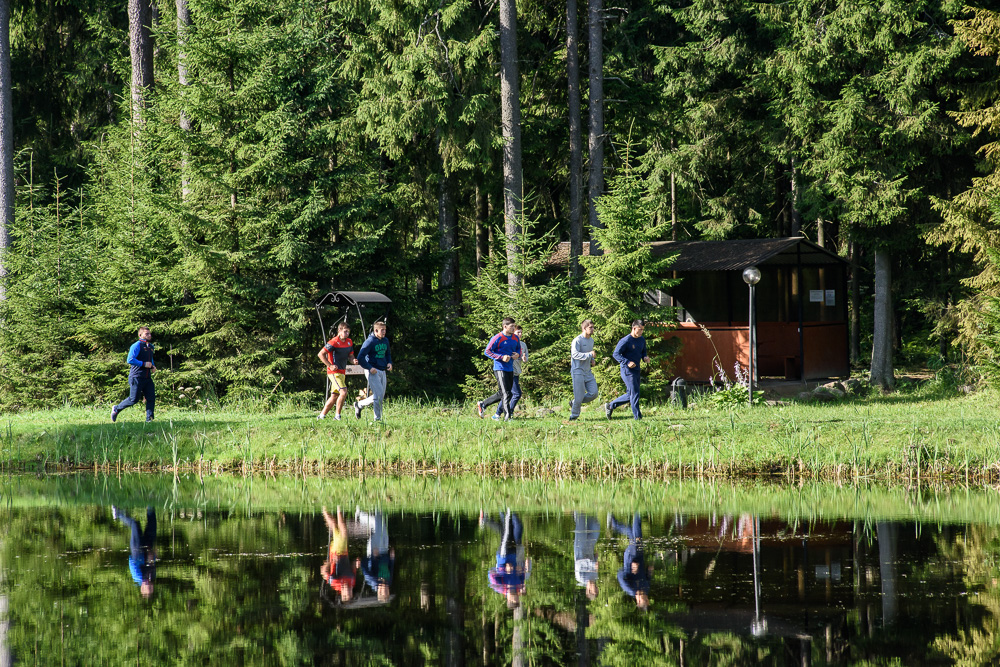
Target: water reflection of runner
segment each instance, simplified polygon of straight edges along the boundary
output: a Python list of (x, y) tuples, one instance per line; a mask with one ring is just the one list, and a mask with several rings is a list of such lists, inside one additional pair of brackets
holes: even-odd
[(641, 609), (647, 609), (649, 605), (649, 595), (652, 571), (652, 566), (646, 567), (640, 515), (636, 512), (631, 526), (619, 523), (611, 513), (608, 514), (608, 527), (614, 533), (625, 535), (629, 541), (623, 555), (623, 567), (619, 570), (617, 578), (622, 589), (627, 595), (634, 598), (637, 606)]
[(324, 581), (328, 583), (334, 591), (339, 593), (342, 602), (349, 602), (353, 596), (353, 590), (356, 578), (356, 567), (351, 562), (348, 555), (347, 527), (340, 507), (338, 505), (336, 519), (332, 517), (324, 505), (322, 513), (330, 533), (330, 542), (327, 559), (321, 566), (320, 571)]
[(588, 599), (592, 600), (596, 598), (598, 593), (597, 579), (598, 575), (598, 564), (596, 548), (600, 532), (599, 522), (596, 517), (582, 513), (574, 512), (575, 525), (574, 532), (574, 544), (575, 576), (579, 585), (585, 588)]
[(523, 533), (523, 526), (518, 516), (508, 508), (506, 513), (500, 513), (500, 523), (488, 518), (480, 511), (479, 525), (488, 527), (501, 535), (501, 539), (496, 555), (496, 567), (488, 569), (489, 586), (496, 592), (506, 597), (508, 608), (519, 607), (520, 597), (524, 593), (526, 580), (531, 566), (530, 559), (526, 559), (522, 541)]
[(134, 581), (140, 588), (141, 595), (146, 598), (152, 597), (156, 573), (156, 553), (155, 544), (157, 531), (155, 510), (151, 507), (147, 507), (147, 516), (145, 530), (141, 529), (137, 521), (112, 504), (112, 517), (130, 528), (130, 539), (129, 544), (130, 554), (128, 563), (131, 575)]
[(369, 533), (366, 558), (361, 559), (361, 569), (364, 580), (372, 590), (376, 592), (377, 599), (381, 602), (388, 602), (390, 598), (390, 589), (392, 582), (395, 557), (394, 550), (389, 547), (387, 526), (382, 511), (376, 510), (373, 514), (369, 514), (357, 508), (355, 518)]

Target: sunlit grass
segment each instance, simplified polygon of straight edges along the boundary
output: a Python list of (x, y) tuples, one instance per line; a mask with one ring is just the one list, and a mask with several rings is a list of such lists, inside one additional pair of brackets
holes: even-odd
[(940, 479), (992, 481), (1000, 478), (1000, 398), (993, 391), (964, 396), (944, 396), (924, 391), (872, 397), (833, 404), (792, 403), (727, 411), (696, 407), (686, 410), (668, 405), (646, 406), (643, 420), (635, 423), (621, 410), (610, 423), (596, 403), (578, 421), (568, 422), (566, 405), (528, 405), (520, 418), (509, 424), (476, 417), (471, 405), (388, 400), (383, 423), (372, 423), (370, 409), (358, 420), (345, 408), (343, 421), (315, 420), (316, 410), (293, 406), (272, 409), (162, 410), (154, 423), (145, 424), (140, 407), (124, 412), (113, 425), (106, 409), (65, 407), (59, 410), (0, 415), (0, 466), (8, 470), (52, 470), (90, 468), (107, 471), (157, 470), (321, 473), (336, 471), (386, 471), (561, 476), (588, 475), (666, 477), (693, 475), (740, 476), (766, 474), (791, 478), (870, 479), (898, 482)]

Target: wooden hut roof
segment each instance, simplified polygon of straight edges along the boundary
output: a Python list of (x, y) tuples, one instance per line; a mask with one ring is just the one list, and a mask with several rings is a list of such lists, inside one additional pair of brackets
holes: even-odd
[[(805, 265), (826, 265), (847, 263), (844, 259), (801, 237), (729, 240), (721, 241), (652, 242), (653, 256), (678, 255), (669, 269), (676, 271), (728, 271), (741, 270), (752, 265), (794, 265), (800, 262)], [(554, 268), (567, 266), (569, 259), (569, 242), (563, 242), (558, 244), (547, 265)], [(590, 243), (584, 243), (583, 254), (590, 255)]]

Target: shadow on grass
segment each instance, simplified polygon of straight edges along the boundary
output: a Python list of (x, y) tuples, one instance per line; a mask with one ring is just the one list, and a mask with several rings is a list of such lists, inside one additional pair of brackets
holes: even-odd
[(875, 393), (865, 396), (846, 397), (842, 399), (828, 401), (791, 399), (795, 403), (801, 405), (837, 407), (844, 406), (858, 407), (922, 405), (948, 401), (968, 396), (961, 392), (944, 389), (933, 389), (922, 388), (915, 390), (897, 390), (890, 393)]

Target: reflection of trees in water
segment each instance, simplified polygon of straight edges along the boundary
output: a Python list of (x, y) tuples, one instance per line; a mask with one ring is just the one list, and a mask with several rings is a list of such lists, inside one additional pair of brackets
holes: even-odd
[[(224, 512), (194, 514), (162, 511), (159, 532), (160, 569), (156, 594), (143, 602), (129, 576), (121, 530), (102, 507), (1, 511), (0, 562), (9, 569), (0, 589), (16, 615), (6, 637), (16, 659), (29, 656), (39, 664), (443, 664), (609, 665), (784, 664), (790, 655), (820, 664), (873, 658), (889, 643), (910, 644), (900, 656), (918, 656), (929, 641), (937, 653), (961, 664), (988, 664), (1000, 658), (1000, 545), (993, 527), (976, 526), (959, 530), (957, 537), (927, 525), (918, 539), (910, 529), (896, 530), (899, 556), (920, 548), (921, 562), (898, 566), (895, 580), (901, 601), (896, 610), (902, 624), (910, 612), (908, 597), (919, 586), (945, 585), (946, 591), (977, 590), (976, 608), (951, 604), (932, 613), (925, 627), (883, 628), (884, 587), (878, 538), (888, 539), (892, 531), (860, 531), (848, 524), (853, 572), (845, 566), (846, 608), (811, 644), (775, 636), (756, 639), (747, 632), (685, 630), (674, 620), (689, 610), (678, 588), (717, 584), (722, 574), (751, 563), (750, 555), (738, 551), (707, 563), (692, 559), (690, 570), (669, 554), (680, 538), (667, 519), (650, 525), (647, 557), (656, 566), (649, 613), (638, 610), (617, 584), (623, 542), (609, 539), (603, 528), (598, 548), (599, 597), (590, 603), (574, 579), (572, 516), (525, 516), (525, 545), (534, 564), (520, 607), (513, 609), (488, 587), (487, 570), (495, 560), (496, 537), (479, 532), (474, 515), (389, 514), (390, 535), (398, 556), (393, 603), (378, 608), (334, 609), (320, 602), (317, 569), (326, 547), (327, 531), (318, 513), (246, 515)], [(787, 593), (798, 595), (797, 568), (812, 576), (789, 557)], [(947, 614), (957, 617), (957, 632), (947, 631)], [(741, 534), (733, 527), (735, 550)], [(351, 548), (363, 548), (359, 537)]]
[(982, 617), (978, 619), (971, 619), (963, 614), (956, 634), (940, 635), (933, 640), (933, 648), (960, 666), (1000, 664), (1000, 582), (1000, 541), (995, 527), (970, 526), (953, 540), (942, 538), (937, 539), (941, 558), (951, 563), (961, 563), (960, 573), (971, 596), (974, 591), (976, 604), (981, 607)]

